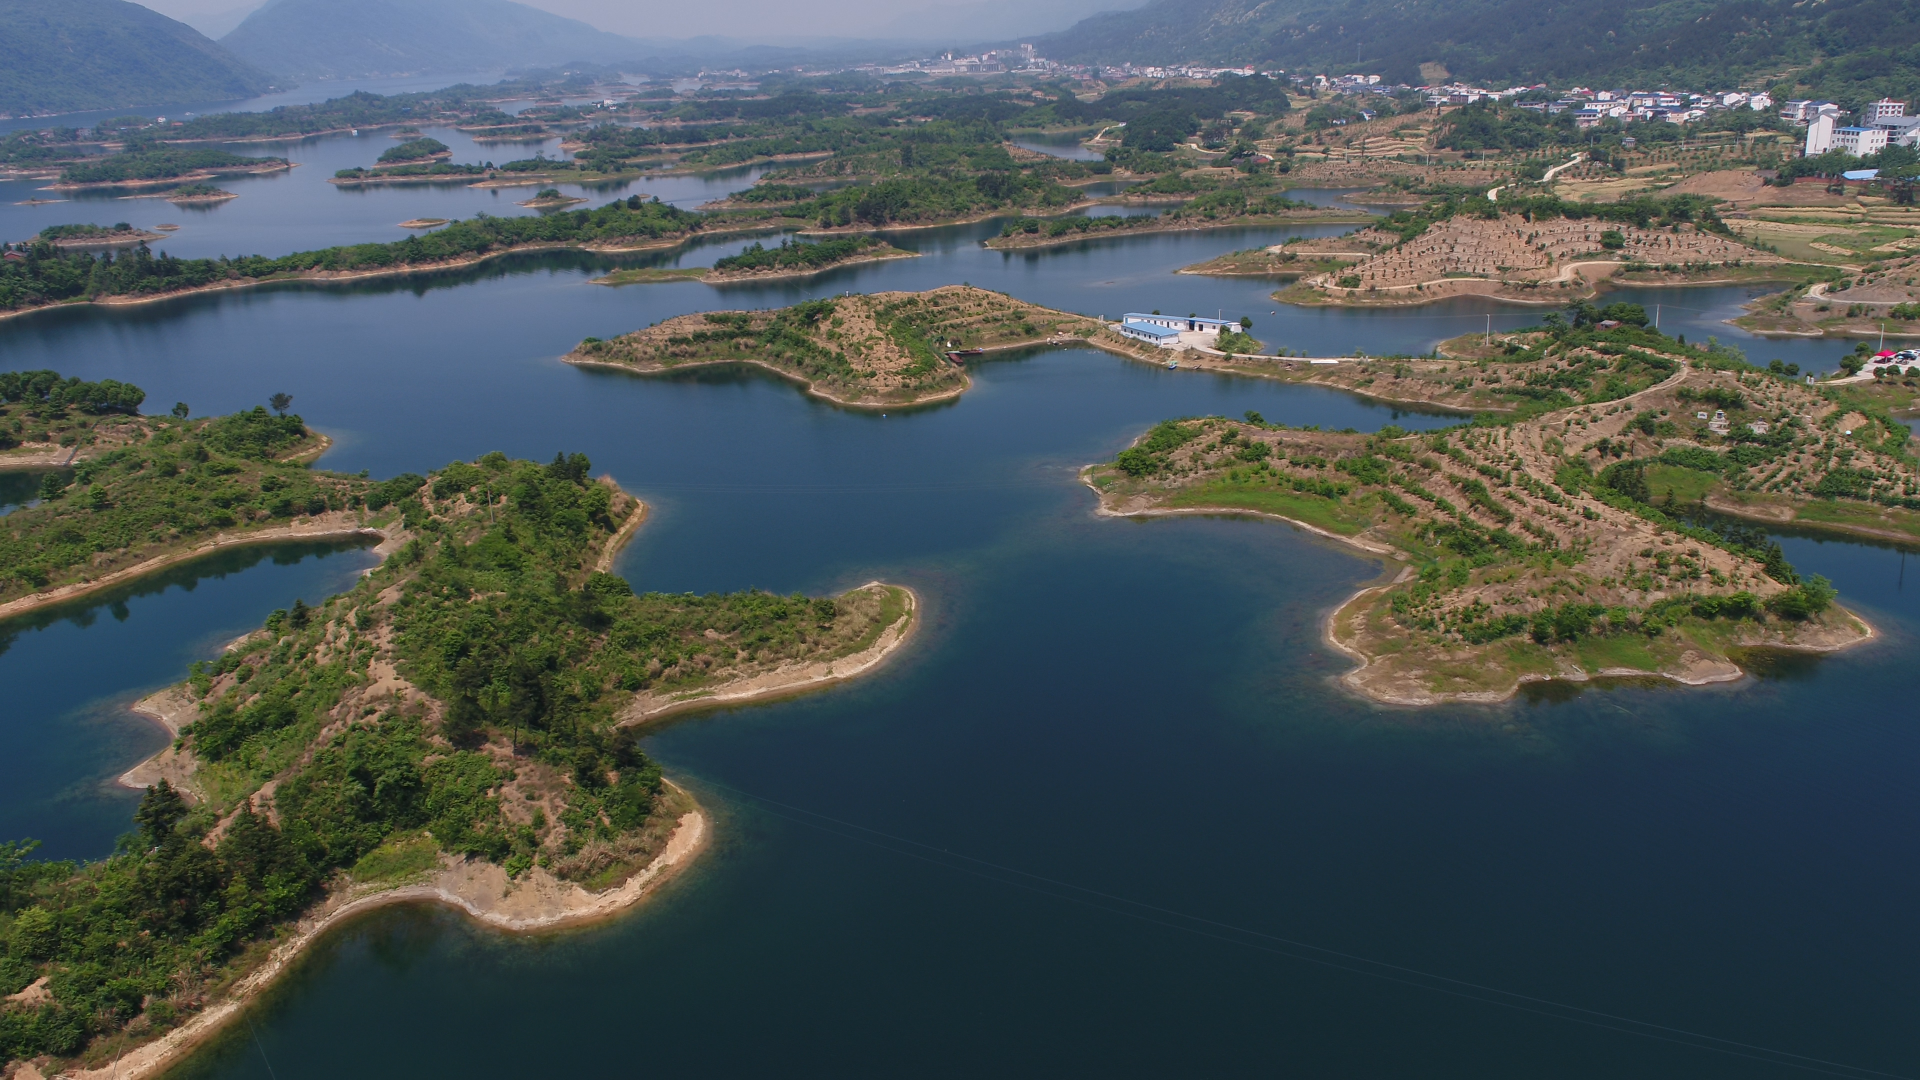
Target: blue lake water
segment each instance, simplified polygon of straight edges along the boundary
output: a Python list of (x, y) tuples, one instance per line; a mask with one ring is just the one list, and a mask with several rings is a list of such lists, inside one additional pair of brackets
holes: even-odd
[[(1134, 522), (1099, 518), (1075, 473), (1166, 416), (1259, 410), (1270, 420), (1360, 429), (1447, 423), (1327, 391), (1129, 363), (1083, 348), (1009, 355), (975, 366), (975, 388), (954, 403), (886, 415), (835, 409), (765, 375), (719, 371), (649, 379), (558, 364), (571, 346), (685, 312), (962, 281), (1090, 315), (1154, 308), (1248, 316), (1268, 344), (1316, 354), (1424, 352), (1446, 336), (1535, 322), (1539, 312), (1470, 300), (1388, 313), (1280, 308), (1269, 281), (1174, 276), (1175, 268), (1301, 230), (1169, 234), (1002, 255), (979, 247), (991, 224), (895, 234), (921, 256), (776, 286), (590, 286), (610, 261), (566, 254), (519, 257), (467, 272), (330, 288), (276, 287), (107, 310), (68, 309), (0, 322), (4, 365), (130, 380), (201, 415), (250, 406), (279, 390), (337, 443), (322, 465), (385, 476), (499, 449), (528, 457), (578, 450), (657, 509), (618, 565), (639, 589), (829, 591), (877, 578), (913, 585), (927, 602), (919, 639), (880, 674), (818, 695), (674, 722), (645, 744), (718, 818), (716, 847), (635, 915), (587, 931), (509, 940), (432, 910), (386, 910), (330, 938), (241, 1025), (182, 1071), (220, 1078), (586, 1071), (960, 1075), (1748, 1076), (1771, 1070), (1732, 1046), (1565, 1011), (1571, 1006), (1861, 1067), (1900, 1072), (1915, 1056), (1920, 743), (1910, 677), (1920, 599), (1895, 548), (1787, 537), (1789, 558), (1832, 579), (1882, 636), (1844, 656), (1755, 663), (1760, 676), (1714, 690), (1628, 685), (1532, 692), (1505, 706), (1410, 711), (1366, 705), (1335, 686), (1348, 663), (1321, 643), (1321, 619), (1380, 567), (1280, 524), (1225, 518)], [(370, 558), (362, 551), (291, 552), (196, 567), (6, 630), (0, 661), (0, 835), (42, 837), (53, 855), (101, 855), (128, 826), (132, 799), (109, 780), (165, 739), (123, 707), (285, 604), (343, 588)], [(1846, 351), (1831, 343), (1762, 344), (1724, 324), (1746, 289), (1620, 293), (1661, 308), (1664, 327), (1804, 364)], [(624, 262), (698, 265), (745, 243), (734, 239)]]

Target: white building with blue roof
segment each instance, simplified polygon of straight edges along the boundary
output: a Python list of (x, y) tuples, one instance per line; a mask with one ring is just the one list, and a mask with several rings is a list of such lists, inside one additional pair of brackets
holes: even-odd
[(1136, 313), (1124, 314), (1116, 330), (1122, 335), (1167, 348), (1179, 347), (1183, 334), (1196, 333), (1216, 337), (1225, 330), (1238, 328), (1238, 324), (1231, 320), (1193, 316), (1166, 316), (1154, 313)]

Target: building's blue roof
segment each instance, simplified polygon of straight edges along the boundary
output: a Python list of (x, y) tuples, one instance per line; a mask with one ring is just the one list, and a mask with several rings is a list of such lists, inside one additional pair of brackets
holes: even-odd
[(1130, 330), (1156, 337), (1177, 337), (1181, 331), (1176, 329), (1137, 321), (1131, 318), (1123, 320), (1123, 326)]
[(1877, 179), (1879, 169), (1848, 170), (1842, 173), (1842, 179), (1853, 181), (1863, 181)]

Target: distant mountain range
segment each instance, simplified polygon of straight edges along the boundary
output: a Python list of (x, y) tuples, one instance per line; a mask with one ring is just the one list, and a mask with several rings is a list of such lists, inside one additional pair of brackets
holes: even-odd
[(0, 0), (0, 115), (17, 116), (253, 97), (271, 88), (272, 79), (190, 27), (127, 0)]
[(1044, 56), (1067, 62), (1257, 64), (1300, 70), (1381, 74), (1390, 82), (1425, 83), (1451, 77), (1492, 85), (1657, 83), (1719, 85), (1798, 71), (1809, 85), (1833, 84), (1903, 96), (1920, 90), (1920, 0), (1596, 0), (1577, 3), (1560, 0), (1154, 0), (1141, 9), (1095, 16), (1036, 42)]
[(638, 40), (601, 31), (583, 22), (558, 16), (509, 0), (275, 0), (250, 15), (219, 42), (231, 52), (262, 69), (293, 80), (464, 73), (511, 67), (549, 66), (573, 62), (612, 63), (642, 59), (659, 51)]

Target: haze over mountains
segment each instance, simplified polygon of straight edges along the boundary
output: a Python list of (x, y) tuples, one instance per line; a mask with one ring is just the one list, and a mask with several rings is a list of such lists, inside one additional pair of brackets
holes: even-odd
[(1551, 82), (1721, 84), (1738, 77), (1763, 77), (1845, 56), (1838, 69), (1814, 76), (1874, 81), (1898, 98), (1920, 71), (1920, 3), (1915, 0), (1745, 0), (1719, 4), (1701, 0), (1607, 0), (1578, 4), (1513, 0), (1156, 0), (1137, 10), (1099, 15), (1037, 42), (1045, 56), (1066, 62), (1258, 64), (1300, 69), (1380, 74), (1392, 82), (1422, 83), (1449, 76), (1503, 85)]
[(160, 103), (245, 98), (265, 92), (275, 81), (263, 71), (242, 61), (189, 26), (127, 0), (0, 0), (0, 114), (27, 115)]
[(296, 80), (411, 74), (461, 73), (515, 66), (539, 66), (577, 62), (610, 63), (635, 60), (656, 51), (636, 40), (604, 32), (588, 24), (507, 0), (274, 0), (248, 17), (220, 43), (245, 61)]
[[(1735, 0), (1603, 0), (1581, 5), (1519, 0), (1154, 0), (1141, 8), (1092, 15), (1054, 33), (1029, 34), (1129, 0), (802, 0), (709, 0), (698, 8), (641, 11), (602, 0), (539, 0), (541, 8), (506, 0), (273, 0), (249, 13), (246, 0), (149, 0), (154, 6), (216, 32), (246, 17), (217, 43), (190, 26), (127, 0), (0, 0), (0, 114), (19, 115), (237, 99), (302, 82), (407, 75), (458, 75), (585, 62), (655, 72), (707, 64), (835, 63), (903, 56), (938, 45), (964, 47), (990, 41), (1033, 40), (1042, 54), (1065, 63), (1238, 64), (1383, 75), (1390, 82), (1423, 83), (1452, 78), (1488, 84), (1729, 85), (1795, 73), (1802, 88), (1829, 96), (1920, 96), (1920, 0)], [(665, 35), (718, 21), (724, 37), (675, 40)], [(656, 30), (643, 38), (612, 33), (636, 22)], [(802, 39), (776, 31), (802, 22), (814, 31)], [(593, 15), (598, 26), (542, 8)]]

